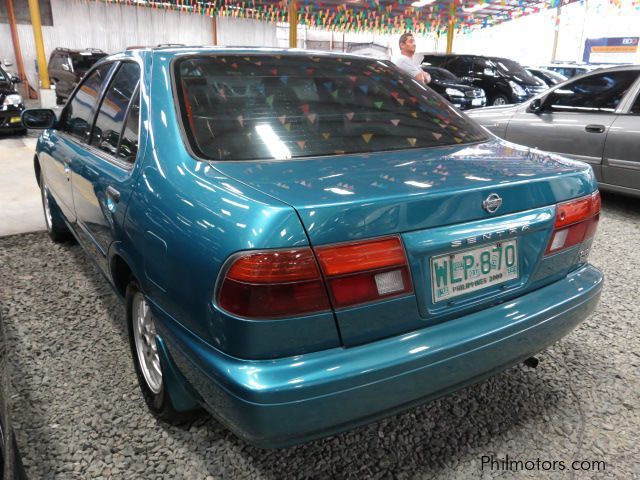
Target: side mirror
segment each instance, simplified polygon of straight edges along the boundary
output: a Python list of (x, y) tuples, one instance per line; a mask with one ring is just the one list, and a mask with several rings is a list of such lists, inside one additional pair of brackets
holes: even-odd
[(70, 71), (70, 68), (68, 64), (64, 63), (61, 66), (62, 69), (66, 71)]
[(21, 83), (22, 81), (19, 77), (14, 75), (14, 76), (11, 77), (11, 82), (14, 83)]
[(51, 128), (56, 124), (57, 120), (55, 112), (50, 109), (28, 109), (23, 111), (21, 116), (23, 125), (25, 128), (38, 129), (46, 129)]
[(532, 101), (528, 107), (528, 111), (532, 113), (541, 113), (543, 110), (543, 104), (541, 98), (537, 98), (533, 100)]

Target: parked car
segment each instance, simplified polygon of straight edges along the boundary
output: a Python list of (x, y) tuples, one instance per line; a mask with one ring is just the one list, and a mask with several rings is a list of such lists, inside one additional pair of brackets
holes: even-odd
[(567, 63), (552, 63), (538, 66), (538, 68), (542, 68), (556, 72), (568, 78), (587, 73), (596, 69), (600, 67), (583, 64)]
[(556, 87), (520, 106), (476, 110), (471, 114), (474, 119), (497, 135), (512, 142), (554, 152), (590, 163), (600, 184), (600, 188), (633, 195), (640, 195), (640, 158), (637, 153), (640, 139), (640, 65), (597, 70)]
[(51, 82), (55, 87), (57, 104), (63, 104), (78, 83), (89, 69), (99, 60), (107, 56), (102, 50), (93, 48), (77, 50), (65, 48), (55, 48), (51, 54), (48, 65), (48, 71)]
[(457, 107), (463, 110), (473, 108), (482, 107), (486, 105), (486, 96), (482, 89), (470, 86), (466, 84), (460, 79), (447, 70), (438, 67), (426, 66), (423, 63), (422, 69), (430, 74), (431, 78), (430, 87)]
[(26, 130), (21, 123), (21, 113), (25, 108), (22, 98), (16, 90), (15, 85), (21, 81), (18, 77), (10, 74), (0, 65), (0, 132), (5, 132), (26, 134)]
[(167, 421), (180, 421), (190, 410), (204, 407), (239, 436), (259, 446), (284, 446), (336, 433), (435, 398), (525, 360), (565, 335), (595, 309), (602, 286), (603, 275), (586, 261), (599, 216), (600, 199), (590, 166), (495, 139), (429, 89), (409, 80), (390, 62), (322, 52), (191, 47), (133, 50), (104, 59), (90, 70), (57, 119), (53, 110), (28, 110), (22, 115), (27, 126), (45, 128), (37, 144), (34, 162), (49, 234), (55, 242), (73, 234), (125, 302), (132, 355), (143, 395), (151, 411)]
[(10, 405), (13, 392), (11, 385), (9, 362), (7, 358), (6, 338), (3, 320), (0, 313), (0, 479), (5, 480), (26, 480), (26, 474), (22, 462), (20, 453), (16, 443), (12, 425)]
[(511, 60), (497, 57), (486, 57), (474, 55), (442, 54), (426, 54), (421, 62), (448, 70), (466, 82), (484, 90), (486, 94), (488, 105), (502, 105), (522, 102), (545, 90), (546, 85), (527, 72), (520, 64)]
[(554, 86), (567, 80), (567, 77), (559, 73), (549, 70), (543, 68), (533, 67), (525, 67), (528, 72), (543, 82), (549, 87)]

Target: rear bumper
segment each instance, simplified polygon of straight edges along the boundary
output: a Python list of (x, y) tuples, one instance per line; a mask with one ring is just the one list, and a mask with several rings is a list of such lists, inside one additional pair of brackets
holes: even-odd
[(176, 365), (215, 417), (248, 442), (265, 447), (281, 447), (333, 434), (389, 415), (416, 404), (431, 400), (496, 373), (542, 350), (564, 336), (588, 316), (596, 307), (603, 284), (602, 272), (587, 264), (562, 280), (507, 303), (409, 333), (350, 348), (336, 348), (298, 356), (269, 360), (246, 360), (229, 357), (205, 343), (159, 312), (157, 320), (159, 333), (164, 340)]

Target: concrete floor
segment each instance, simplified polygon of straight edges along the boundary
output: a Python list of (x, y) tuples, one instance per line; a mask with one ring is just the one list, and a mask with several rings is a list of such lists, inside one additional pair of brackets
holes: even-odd
[(34, 176), (33, 157), (37, 136), (31, 134), (27, 136), (0, 136), (0, 236), (45, 230), (45, 225), (39, 189)]

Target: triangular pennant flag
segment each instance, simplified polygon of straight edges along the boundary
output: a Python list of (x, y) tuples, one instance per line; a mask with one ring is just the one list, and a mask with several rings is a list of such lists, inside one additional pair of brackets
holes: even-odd
[(291, 129), (291, 123), (286, 123), (284, 126), (287, 131), (290, 131)]
[(337, 99), (338, 95), (338, 91), (336, 90), (332, 92), (331, 93), (330, 95), (335, 99)]
[(241, 115), (237, 117), (237, 119), (241, 126), (244, 127), (244, 120), (242, 115)]
[(350, 112), (345, 114), (349, 121), (351, 121), (353, 118), (355, 114), (353, 113), (355, 112)]
[(275, 68), (270, 70), (272, 71), (271, 72), (273, 76), (276, 76), (278, 74), (278, 70)]
[(382, 107), (383, 103), (382, 101), (376, 101), (378, 102), (374, 102), (374, 104), (379, 110)]
[(417, 139), (412, 137), (408, 137), (410, 138), (407, 138), (407, 140), (411, 146), (415, 146)]
[(333, 83), (330, 81), (326, 81), (328, 82), (324, 82), (323, 84), (326, 90), (332, 90), (333, 87)]
[(270, 95), (270, 96), (266, 98), (266, 103), (271, 107), (273, 106), (274, 96), (275, 95)]
[(304, 114), (308, 114), (310, 110), (310, 108), (308, 104), (302, 104), (300, 107)]
[(405, 100), (400, 98), (397, 99), (397, 100), (400, 105), (403, 106), (405, 102)]
[(361, 135), (364, 141), (368, 144), (372, 138), (374, 134), (368, 133)]
[(322, 133), (322, 134), (325, 140), (328, 140), (331, 136), (332, 135), (328, 132), (326, 132)]
[(309, 114), (306, 116), (310, 123), (315, 123), (317, 115), (315, 114)]
[(360, 85), (359, 87), (362, 92), (366, 94), (368, 93), (368, 89), (369, 89), (368, 85), (364, 84), (365, 85)]
[(415, 118), (419, 117), (418, 116), (418, 113), (414, 111), (415, 112), (411, 112), (411, 115)]
[(261, 61), (257, 61), (256, 63), (255, 61), (255, 65), (260, 66), (262, 65), (262, 62)]
[(304, 141), (298, 141), (297, 144), (298, 145), (300, 149), (304, 149), (306, 142)]
[(261, 83), (256, 87), (258, 91), (262, 96), (266, 96), (266, 90), (264, 84)]
[(398, 125), (400, 122), (400, 120), (398, 119), (393, 119), (389, 121), (395, 126), (399, 126)]
[(351, 81), (355, 83), (357, 81), (357, 77), (355, 76), (348, 76), (348, 77)]
[(289, 83), (288, 82), (288, 76), (286, 75), (284, 75), (280, 77), (280, 81), (285, 84)]
[(286, 120), (286, 116), (284, 115), (280, 116), (279, 115), (278, 119), (282, 125), (284, 125)]
[(442, 134), (438, 133), (432, 132), (432, 135), (437, 139), (435, 140), (439, 140), (442, 136)]

